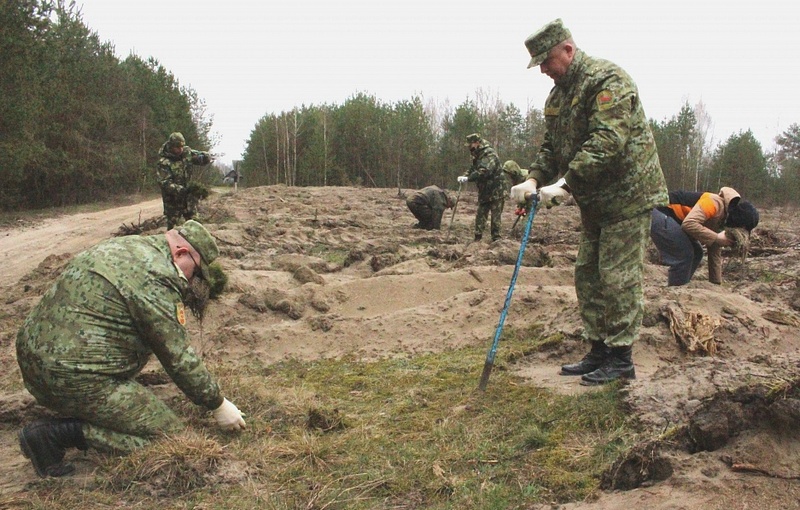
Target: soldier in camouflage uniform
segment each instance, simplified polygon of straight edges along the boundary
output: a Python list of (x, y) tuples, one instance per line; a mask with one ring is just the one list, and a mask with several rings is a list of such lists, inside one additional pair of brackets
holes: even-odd
[(182, 218), (187, 220), (195, 217), (199, 201), (198, 197), (189, 193), (189, 184), (192, 178), (193, 165), (206, 165), (211, 163), (212, 159), (209, 153), (192, 149), (185, 145), (185, 139), (181, 133), (175, 132), (170, 135), (168, 140), (163, 144), (159, 153), (160, 158), (158, 164), (158, 177), (162, 195), (164, 214), (167, 219), (167, 230), (171, 229), (180, 224)]
[(514, 160), (507, 160), (502, 167), (503, 173), (507, 181), (509, 187), (512, 186), (523, 183), (527, 178), (527, 171), (524, 171)]
[(448, 193), (437, 186), (429, 186), (413, 193), (408, 197), (406, 202), (409, 209), (418, 221), (414, 228), (429, 230), (440, 230), (442, 218), (445, 210), (451, 208), (455, 205), (453, 200)]
[(62, 476), (72, 471), (72, 466), (62, 462), (68, 447), (124, 453), (147, 444), (150, 440), (181, 430), (181, 422), (173, 411), (135, 378), (154, 353), (174, 382), (193, 403), (210, 410), (222, 429), (237, 430), (246, 427), (241, 412), (221, 394), (219, 386), (189, 343), (183, 299), (193, 278), (208, 279), (208, 266), (219, 254), (213, 236), (200, 224), (190, 219), (179, 228), (161, 235), (121, 237), (106, 241), (75, 256), (29, 315), (18, 333), (16, 341), (17, 358), (25, 386), (39, 403), (63, 417), (36, 421), (19, 431), (20, 448), (32, 462), (38, 476)]
[[(643, 317), (643, 268), (652, 208), (667, 205), (667, 191), (654, 140), (635, 83), (625, 71), (609, 61), (593, 58), (577, 48), (571, 35), (559, 19), (549, 23), (525, 40), (531, 58), (528, 68), (536, 66), (556, 82), (545, 103), (546, 131), (543, 144), (530, 168), (527, 181), (512, 188), (510, 197), (520, 202), (539, 188), (540, 202), (549, 207), (563, 202), (571, 193), (581, 211), (582, 231), (575, 271), (576, 292), (586, 340), (591, 341), (591, 351), (578, 363), (562, 366), (562, 375), (582, 375), (582, 384), (601, 384), (620, 378), (635, 378), (631, 349)], [(557, 183), (538, 188), (558, 178)]]
[(481, 138), (480, 134), (475, 133), (467, 136), (467, 144), (472, 156), (472, 165), (466, 174), (458, 177), (458, 183), (475, 182), (478, 189), (478, 207), (476, 215), (474, 235), (475, 241), (481, 241), (488, 217), (491, 213), (491, 232), (492, 242), (501, 238), (501, 217), (505, 200), (506, 190), (506, 183), (499, 158), (495, 151), (487, 141)]

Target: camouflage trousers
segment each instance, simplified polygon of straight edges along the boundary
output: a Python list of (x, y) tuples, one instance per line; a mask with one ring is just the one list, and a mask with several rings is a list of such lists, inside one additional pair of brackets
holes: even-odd
[(504, 204), (504, 197), (487, 202), (479, 202), (475, 220), (475, 240), (481, 239), (486, 226), (490, 214), (491, 216), (491, 224), (490, 229), (492, 241), (494, 241), (501, 238), (501, 220)]
[(167, 220), (167, 228), (168, 230), (180, 225), (185, 221), (191, 219), (195, 219), (199, 202), (196, 198), (187, 196), (181, 193), (177, 193), (168, 188), (162, 188), (163, 213)]
[(643, 282), (644, 259), (651, 219), (649, 211), (639, 216), (600, 228), (582, 215), (582, 230), (575, 270), (575, 283), (580, 313), (587, 340), (603, 340), (609, 347), (620, 347), (632, 345), (638, 333), (644, 313)]
[(76, 418), (84, 422), (82, 429), (89, 447), (108, 453), (128, 453), (147, 444), (152, 440), (182, 430), (183, 425), (175, 413), (149, 390), (134, 380), (118, 378), (102, 374), (56, 373), (21, 362), (20, 366), (26, 387), (39, 403), (64, 417)]
[(416, 228), (427, 229), (425, 230), (440, 229), (443, 213), (443, 211), (434, 210), (428, 203), (424, 197), (416, 196), (407, 199), (407, 206), (414, 216), (418, 221)]

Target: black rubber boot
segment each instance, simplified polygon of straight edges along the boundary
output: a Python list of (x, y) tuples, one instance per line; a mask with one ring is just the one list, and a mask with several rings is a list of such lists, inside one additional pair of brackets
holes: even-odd
[(630, 345), (625, 347), (614, 347), (610, 349), (610, 353), (603, 365), (593, 372), (583, 375), (581, 382), (582, 385), (599, 385), (608, 383), (618, 379), (635, 379), (635, 369), (632, 360), (632, 349)]
[(582, 360), (577, 363), (562, 365), (560, 375), (565, 375), (574, 376), (587, 374), (594, 371), (603, 365), (609, 353), (609, 349), (603, 341), (591, 341), (591, 351), (585, 355)]
[(81, 427), (81, 421), (70, 418), (65, 419), (45, 419), (37, 420), (23, 428), (18, 434), (20, 446), (24, 456), (30, 459), (37, 473), (41, 477), (51, 476), (56, 477), (68, 475), (74, 471), (74, 467), (70, 464), (62, 464), (66, 449), (74, 447), (84, 451), (88, 449)]

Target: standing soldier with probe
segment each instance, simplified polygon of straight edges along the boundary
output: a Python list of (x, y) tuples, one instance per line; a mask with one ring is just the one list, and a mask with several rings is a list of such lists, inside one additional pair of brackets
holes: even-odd
[(501, 238), (501, 219), (506, 193), (506, 186), (499, 158), (491, 145), (476, 132), (467, 136), (467, 144), (472, 156), (472, 165), (466, 174), (458, 177), (458, 183), (475, 182), (478, 189), (478, 207), (475, 222), (474, 241), (481, 241), (488, 217), (491, 213), (491, 225), (490, 230), (493, 243)]
[[(582, 227), (579, 251), (575, 268), (575, 285), (585, 338), (591, 345), (591, 350), (580, 362), (562, 366), (561, 375), (580, 375), (584, 385), (602, 384), (621, 378), (636, 378), (632, 357), (632, 346), (641, 325), (644, 310), (643, 291), (644, 256), (650, 227), (650, 216), (652, 208), (668, 205), (667, 191), (654, 140), (636, 85), (625, 71), (611, 62), (591, 57), (577, 47), (569, 30), (558, 19), (547, 24), (524, 41), (530, 56), (529, 68), (537, 66), (555, 82), (544, 107), (546, 130), (543, 143), (530, 167), (527, 181), (511, 188), (511, 198), (520, 203), (536, 192), (547, 207), (562, 203), (571, 193), (580, 210)], [(538, 187), (558, 179), (553, 185)]]

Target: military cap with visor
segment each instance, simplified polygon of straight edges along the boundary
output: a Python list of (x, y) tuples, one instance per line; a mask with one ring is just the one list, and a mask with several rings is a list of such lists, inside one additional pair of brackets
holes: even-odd
[(208, 281), (210, 277), (209, 266), (219, 256), (219, 250), (214, 239), (205, 227), (195, 220), (189, 220), (177, 228), (178, 233), (200, 254), (200, 267), (203, 279)]
[(466, 137), (466, 144), (464, 145), (469, 145), (472, 143), (477, 143), (481, 141), (481, 137), (479, 133), (472, 133)]
[(528, 68), (539, 66), (547, 57), (550, 50), (560, 43), (572, 37), (571, 33), (563, 24), (561, 19), (557, 19), (546, 24), (536, 32), (530, 35), (525, 41), (525, 45), (531, 57)]
[(174, 132), (170, 134), (168, 141), (168, 145), (171, 147), (181, 147), (185, 146), (185, 139), (181, 132)]

